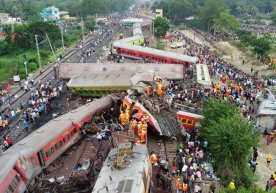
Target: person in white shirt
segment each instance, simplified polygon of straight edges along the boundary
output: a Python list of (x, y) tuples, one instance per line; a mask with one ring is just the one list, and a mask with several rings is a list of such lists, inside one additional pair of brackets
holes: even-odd
[(194, 188), (194, 192), (197, 193), (201, 193), (202, 191), (199, 185), (197, 184), (199, 183), (196, 183)]

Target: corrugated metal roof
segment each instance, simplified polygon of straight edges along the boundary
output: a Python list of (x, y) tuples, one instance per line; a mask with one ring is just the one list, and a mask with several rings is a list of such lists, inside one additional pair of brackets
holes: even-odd
[(266, 101), (261, 102), (261, 103), (258, 110), (257, 115), (257, 116), (266, 115), (276, 115), (276, 101), (264, 100)]

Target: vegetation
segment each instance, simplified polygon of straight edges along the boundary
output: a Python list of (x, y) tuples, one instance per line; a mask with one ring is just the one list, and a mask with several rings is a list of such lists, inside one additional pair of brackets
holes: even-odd
[(236, 30), (236, 34), (237, 34), (240, 40), (240, 45), (243, 47), (249, 47), (253, 53), (253, 54), (257, 54), (260, 58), (265, 57), (267, 57), (270, 51), (275, 43), (275, 38), (269, 34), (264, 35), (259, 37), (251, 34), (251, 32), (246, 30)]
[[(22, 79), (25, 75), (25, 71), (24, 60), (27, 60), (28, 72), (30, 73), (39, 68), (37, 58), (35, 38), (35, 35), (38, 35), (38, 39), (39, 45), (42, 64), (46, 64), (48, 61), (54, 61), (55, 59), (52, 54), (49, 43), (46, 39), (46, 32), (48, 35), (51, 43), (54, 49), (56, 50), (61, 47), (61, 35), (60, 30), (58, 26), (43, 22), (39, 21), (33, 23), (21, 25), (14, 25), (15, 38), (12, 42), (8, 35), (5, 40), (0, 43), (0, 81), (6, 81), (10, 77), (14, 75), (19, 74)], [(67, 31), (64, 35), (65, 46), (70, 46), (77, 40), (82, 36), (82, 32), (80, 27), (76, 27), (72, 29)], [(11, 34), (11, 26), (4, 26), (4, 30), (7, 34)], [(57, 55), (61, 53), (59, 52)]]
[(36, 19), (39, 18), (39, 14), (42, 10), (44, 8), (54, 5), (60, 9), (67, 11), (73, 16), (80, 16), (93, 15), (97, 13), (105, 13), (113, 11), (114, 12), (120, 12), (126, 9), (133, 1), (125, 0), (81, 0), (77, 1), (73, 0), (46, 0), (48, 1), (42, 0), (0, 0), (0, 12), (6, 12), (10, 14), (15, 17), (22, 17), (26, 19), (33, 18), (34, 15)]
[[(226, 101), (222, 101), (214, 99), (211, 99), (204, 102), (203, 113), (204, 118), (201, 123), (202, 126), (201, 133), (208, 142), (210, 151), (212, 155), (214, 168), (220, 178), (223, 185), (228, 186), (231, 179), (235, 179), (236, 186), (242, 186), (250, 190), (254, 185), (253, 173), (249, 167), (247, 162), (249, 161), (251, 148), (257, 145), (257, 136), (253, 132), (253, 128), (241, 116), (236, 106)], [(242, 135), (238, 134), (242, 133)]]
[(271, 16), (272, 21), (275, 26), (276, 24), (276, 6)]
[(154, 21), (154, 30), (155, 30), (154, 32), (155, 36), (162, 37), (164, 37), (169, 29), (170, 27), (169, 21), (165, 18), (161, 17), (157, 17)]
[(162, 50), (166, 49), (165, 48), (164, 42), (163, 44), (162, 42), (158, 40), (156, 44), (156, 49)]
[(232, 15), (227, 12), (220, 12), (219, 17), (214, 19), (214, 23), (213, 25), (215, 29), (218, 29), (224, 32), (228, 31), (232, 31), (238, 28), (239, 27), (239, 23), (237, 19)]

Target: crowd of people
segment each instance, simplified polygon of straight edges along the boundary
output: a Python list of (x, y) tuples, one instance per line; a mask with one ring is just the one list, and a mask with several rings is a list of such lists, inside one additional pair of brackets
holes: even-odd
[(261, 35), (269, 33), (276, 33), (276, 27), (272, 25), (265, 25), (249, 24), (241, 24), (240, 28), (245, 29), (250, 31), (255, 35)]
[[(111, 36), (114, 31), (114, 28), (110, 27), (112, 28), (103, 29), (93, 32), (90, 33), (88, 37), (88, 39), (95, 38), (97, 38), (96, 39), (83, 48), (83, 41), (82, 39), (75, 49), (79, 52), (77, 52), (78, 60), (79, 63), (84, 63), (90, 58), (93, 56), (96, 50), (98, 45), (101, 45), (102, 42), (104, 42), (104, 40)], [(98, 56), (97, 57), (98, 59)]]
[[(13, 128), (9, 127), (8, 121), (12, 122), (23, 121), (24, 125), (25, 131), (28, 132), (30, 126), (34, 124), (38, 119), (40, 117), (51, 112), (53, 108), (51, 102), (53, 98), (61, 94), (63, 87), (63, 83), (60, 83), (56, 86), (52, 85), (55, 78), (51, 78), (50, 80), (46, 81), (41, 81), (38, 83), (38, 87), (35, 87), (33, 81), (28, 79), (24, 82), (24, 86), (20, 87), (26, 91), (30, 91), (30, 97), (25, 101), (21, 101), (17, 109), (10, 108), (6, 111), (0, 115), (0, 125), (2, 124), (0, 129), (4, 129), (8, 130)], [(2, 141), (2, 146), (5, 149), (9, 148), (12, 144), (12, 137), (7, 134)]]
[[(185, 54), (192, 56), (198, 56), (201, 63), (206, 63), (209, 70), (210, 76), (212, 76), (214, 81), (211, 84), (211, 88), (205, 88), (199, 85), (190, 85), (186, 87), (181, 85), (177, 85), (170, 81), (166, 94), (172, 95), (175, 100), (196, 105), (200, 108), (201, 106), (201, 99), (207, 98), (211, 96), (215, 97), (221, 100), (227, 100), (237, 105), (240, 110), (240, 112), (248, 122), (252, 122), (255, 116), (257, 104), (259, 102), (256, 98), (258, 93), (269, 86), (275, 85), (275, 79), (260, 79), (255, 70), (255, 74), (251, 69), (251, 74), (248, 74), (237, 68), (232, 64), (221, 59), (213, 55), (209, 47), (205, 45), (196, 43), (177, 31), (173, 31), (169, 32), (179, 41), (185, 42), (186, 49)], [(178, 153), (178, 157), (171, 167), (168, 167), (167, 160), (163, 161), (165, 164), (165, 169), (161, 164), (161, 169), (160, 176), (173, 175), (173, 171), (171, 174), (169, 168), (174, 168), (179, 177), (176, 183), (176, 188), (183, 191), (200, 192), (200, 189), (196, 185), (204, 173), (204, 168), (200, 166), (202, 159), (198, 155), (203, 155), (202, 151), (203, 147), (202, 143), (193, 138), (196, 141), (189, 141), (180, 148)], [(257, 149), (254, 148), (252, 159), (250, 159), (248, 163), (254, 173), (258, 164), (257, 161), (258, 154)], [(272, 142), (274, 138), (274, 131), (267, 130), (266, 138), (268, 144)], [(186, 71), (185, 79), (192, 78), (194, 73), (194, 69), (189, 67)], [(234, 180), (230, 182), (231, 184), (231, 188), (235, 189)], [(190, 159), (190, 163), (186, 161)], [(164, 184), (164, 181), (159, 183)], [(210, 189), (211, 192), (214, 191)]]
[[(210, 169), (205, 165), (204, 160), (204, 150), (206, 150), (208, 143), (205, 141), (199, 138), (196, 132), (190, 134), (188, 133), (184, 134), (183, 144), (178, 144), (176, 156), (170, 164), (168, 159), (164, 159), (162, 155), (156, 155), (153, 151), (150, 157), (152, 162), (154, 166), (158, 166), (160, 170), (157, 175), (158, 185), (165, 190), (176, 189), (178, 193), (181, 191), (187, 193), (198, 193), (202, 192), (201, 185), (202, 180), (212, 180), (216, 178)], [(216, 190), (216, 184), (213, 180), (209, 188), (212, 193)], [(171, 187), (171, 181), (176, 178), (175, 187)], [(157, 156), (157, 164), (155, 161)]]

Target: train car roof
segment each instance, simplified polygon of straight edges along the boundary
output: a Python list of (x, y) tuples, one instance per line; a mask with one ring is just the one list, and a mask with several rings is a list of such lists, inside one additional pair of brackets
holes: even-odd
[[(106, 193), (114, 192), (127, 193), (135, 193), (139, 191), (140, 184), (143, 179), (142, 175), (146, 166), (146, 163), (148, 158), (148, 154), (146, 146), (142, 145), (133, 145), (133, 152), (136, 152), (132, 156), (128, 156), (125, 161), (129, 163), (129, 165), (121, 169), (117, 169), (114, 167), (110, 168), (113, 164), (113, 160), (116, 158), (117, 150), (116, 148), (112, 149), (109, 154), (104, 163), (92, 192), (93, 193), (99, 193), (97, 192)], [(126, 191), (126, 187), (128, 187), (128, 191)]]
[(212, 87), (212, 85), (210, 77), (208, 68), (206, 64), (196, 64), (196, 68), (197, 82), (201, 84), (205, 87), (210, 88)]
[(39, 151), (47, 144), (55, 139), (69, 128), (72, 126), (80, 126), (80, 123), (86, 119), (92, 117), (93, 112), (96, 112), (96, 110), (101, 103), (112, 103), (112, 98), (109, 96), (97, 100), (98, 102), (93, 101), (76, 109), (50, 121), (29, 135), (11, 147), (10, 149), (18, 152), (22, 155), (26, 157), (35, 153)]
[(184, 68), (182, 64), (164, 64), (148, 63), (142, 64), (144, 63), (102, 63), (98, 64), (84, 63), (62, 63), (59, 67), (59, 73), (61, 77), (61, 78), (68, 79), (74, 76), (82, 74), (82, 75), (87, 74), (95, 73), (108, 72), (119, 72), (123, 73), (126, 71), (131, 71), (140, 72), (145, 70), (145, 69), (150, 72), (153, 72), (158, 76), (165, 79), (166, 78), (172, 80), (179, 80), (183, 79), (183, 72)]
[(183, 115), (196, 118), (202, 119), (203, 117), (204, 116), (200, 115), (188, 112), (184, 111), (178, 111), (177, 114)]
[(111, 87), (117, 88), (115, 87), (130, 87), (132, 86), (131, 77), (136, 73), (133, 71), (127, 71), (122, 73), (120, 72), (106, 72), (90, 74), (78, 75), (74, 77), (73, 76), (67, 84), (68, 87), (92, 87), (96, 88)]
[(20, 155), (19, 153), (10, 149), (8, 149), (0, 155), (0, 182), (2, 182), (10, 171), (16, 164), (17, 160), (19, 159)]
[(140, 35), (136, 35), (138, 36), (134, 36), (126, 38), (116, 41), (117, 42), (126, 43), (134, 41), (140, 39), (144, 39), (144, 37)]
[(136, 18), (127, 18), (129, 19), (124, 19), (120, 21), (121, 23), (128, 22), (132, 22), (137, 23), (137, 22), (141, 23), (145, 20), (137, 18)]
[(151, 54), (168, 58), (172, 58), (178, 60), (185, 61), (191, 63), (195, 63), (199, 61), (198, 57), (195, 57), (182, 54), (178, 53), (174, 53), (167, 51), (160, 50), (152, 48), (139, 46), (134, 45), (130, 45), (126, 43), (123, 43), (119, 41), (113, 43), (113, 46), (130, 50), (142, 52), (147, 54)]

